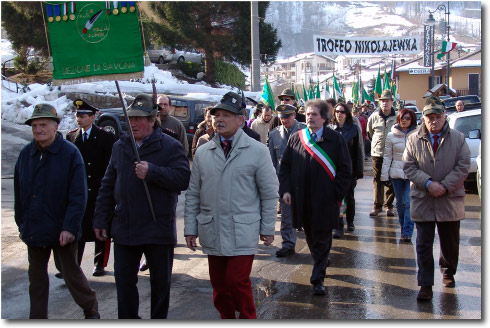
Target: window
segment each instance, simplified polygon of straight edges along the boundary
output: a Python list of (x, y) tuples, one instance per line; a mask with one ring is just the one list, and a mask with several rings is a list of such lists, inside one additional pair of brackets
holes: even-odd
[(174, 116), (180, 120), (184, 120), (187, 118), (188, 114), (188, 103), (185, 101), (175, 100), (171, 100), (170, 113), (170, 115)]
[(473, 115), (475, 116), (470, 116), (462, 117), (458, 118), (455, 123), (454, 128), (464, 134), (467, 139), (468, 135), (468, 134), (471, 130), (478, 129), (481, 131), (481, 115)]

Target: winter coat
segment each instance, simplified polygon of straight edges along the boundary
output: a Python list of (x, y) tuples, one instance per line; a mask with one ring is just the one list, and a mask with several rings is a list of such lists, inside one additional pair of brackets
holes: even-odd
[(364, 151), (363, 153), (362, 133), (360, 128), (357, 124), (351, 123), (345, 123), (341, 129), (337, 124), (334, 129), (334, 130), (340, 133), (344, 139), (347, 145), (351, 159), (352, 163), (352, 172), (353, 178), (358, 179), (362, 179), (363, 177)]
[(390, 178), (395, 179), (407, 179), (406, 175), (403, 170), (404, 164), (402, 157), (405, 149), (408, 137), (409, 136), (417, 131), (416, 126), (409, 129), (406, 133), (402, 131), (398, 124), (395, 124), (391, 129), (386, 138), (382, 169), (381, 172), (381, 181), (388, 181)]
[[(293, 224), (295, 228), (303, 227), (304, 206), (311, 206), (311, 229), (327, 231), (336, 226), (339, 215), (339, 204), (346, 195), (352, 180), (352, 166), (348, 148), (341, 134), (324, 125), (323, 136), (316, 142), (331, 159), (336, 167), (336, 175), (333, 181), (325, 170), (306, 150), (301, 143), (298, 131), (290, 136), (286, 149), (283, 155), (279, 174), (280, 188), (280, 198), (288, 191), (292, 197), (292, 204)], [(305, 185), (310, 185), (311, 199), (305, 199)], [(311, 179), (309, 183), (305, 181), (307, 176)]]
[[(448, 123), (445, 123), (437, 151), (434, 156), (428, 130), (423, 124), (417, 132), (409, 136), (403, 157), (405, 174), (411, 182), (410, 194), (411, 198), (410, 210), (412, 221), (455, 221), (463, 219), (465, 210), (464, 205), (465, 192), (464, 187), (464, 181), (468, 174), (470, 166), (470, 152), (464, 136), (461, 132), (449, 128)], [(438, 198), (431, 197), (425, 185), (429, 179), (443, 184), (447, 189), (447, 193)]]
[[(111, 158), (100, 188), (97, 200), (94, 221), (94, 228), (105, 229), (111, 228), (111, 233), (115, 243), (132, 246), (146, 244), (176, 245), (176, 226), (175, 219), (178, 194), (188, 186), (190, 175), (189, 163), (183, 148), (179, 141), (167, 135), (159, 128), (155, 128), (150, 137), (138, 150), (141, 161), (149, 162), (149, 169), (145, 180), (150, 194), (156, 220), (154, 221), (148, 202), (143, 181), (136, 176), (135, 169), (136, 158), (129, 134), (124, 134), (114, 145)], [(114, 215), (111, 223), (112, 211)]]
[(261, 116), (253, 121), (250, 128), (254, 131), (258, 133), (260, 136), (260, 141), (264, 144), (266, 144), (270, 127), (273, 121), (274, 117), (273, 117), (267, 122), (265, 122)]
[(63, 139), (62, 133), (57, 132), (54, 142), (43, 152), (39, 149), (34, 140), (23, 148), (15, 165), (14, 178), (14, 194), (15, 220), (20, 232), (20, 237), (29, 247), (60, 246), (60, 235), (63, 230), (71, 233), (78, 239), (81, 234), (81, 225), (87, 199), (87, 186), (83, 158), (75, 145)]
[(278, 194), (278, 181), (267, 148), (259, 142), (247, 136), (242, 129), (238, 129), (232, 140), (232, 147), (226, 160), (217, 133), (211, 141), (198, 148), (194, 158), (190, 183), (186, 194), (184, 235), (197, 235), (204, 254), (223, 256), (251, 255), (257, 253), (259, 234), (266, 235), (274, 235), (275, 231), (276, 213)]
[(383, 154), (385, 146), (385, 140), (387, 135), (391, 130), (392, 126), (396, 123), (396, 115), (393, 107), (389, 117), (383, 118), (381, 109), (377, 111), (370, 115), (368, 120), (367, 127), (367, 132), (369, 137), (371, 141), (371, 156), (378, 157), (383, 157)]
[(95, 204), (99, 189), (112, 153), (112, 147), (115, 141), (115, 136), (111, 133), (92, 125), (89, 137), (87, 141), (83, 142), (82, 137), (82, 129), (78, 128), (67, 133), (66, 139), (75, 144), (81, 153), (84, 161), (87, 181), (88, 195), (87, 203), (84, 216), (82, 222), (82, 233), (80, 241), (95, 241), (95, 236), (93, 228), (93, 218), (95, 210)]
[(181, 144), (184, 148), (185, 154), (189, 154), (189, 147), (186, 130), (182, 122), (178, 119), (172, 116), (168, 115), (165, 119), (161, 120), (161, 129), (165, 131), (165, 130), (170, 132), (174, 135), (176, 135)]
[[(281, 160), (287, 145), (288, 138), (286, 136), (286, 130), (282, 124), (270, 132), (268, 141), (267, 141), (272, 162), (276, 170), (276, 174), (279, 175), (280, 167)], [(306, 127), (306, 124), (295, 121), (294, 125), (290, 129), (290, 136), (294, 133)]]
[(200, 137), (206, 134), (207, 134), (207, 125), (206, 121), (202, 121), (198, 126), (193, 138), (191, 149), (192, 155), (193, 157), (197, 148), (197, 144)]

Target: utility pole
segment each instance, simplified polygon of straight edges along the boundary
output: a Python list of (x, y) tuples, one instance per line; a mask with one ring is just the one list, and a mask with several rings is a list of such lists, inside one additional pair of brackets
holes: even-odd
[(251, 1), (251, 53), (251, 91), (260, 91), (260, 52), (259, 29), (258, 2), (257, 1)]

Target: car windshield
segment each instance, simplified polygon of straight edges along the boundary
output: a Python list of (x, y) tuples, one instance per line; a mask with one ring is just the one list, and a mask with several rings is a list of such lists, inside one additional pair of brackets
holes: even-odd
[(184, 120), (187, 118), (188, 114), (188, 104), (186, 101), (172, 100), (171, 102), (170, 111), (170, 115), (171, 115), (177, 118), (177, 119)]
[(469, 116), (457, 118), (456, 123), (455, 121), (454, 129), (458, 130), (464, 134), (466, 138), (468, 137), (468, 133), (472, 130), (477, 129), (481, 130), (481, 115), (475, 115), (473, 116)]

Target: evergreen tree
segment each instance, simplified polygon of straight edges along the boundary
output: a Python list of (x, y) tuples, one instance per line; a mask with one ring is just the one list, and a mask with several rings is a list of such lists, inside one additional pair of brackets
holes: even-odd
[[(170, 2), (148, 2), (148, 6), (141, 6), (142, 10), (146, 15), (143, 21), (145, 38), (148, 47), (148, 42), (175, 47), (179, 49), (194, 48), (205, 54), (205, 71), (208, 81), (214, 81), (214, 63), (217, 58), (235, 62), (244, 65), (250, 64), (251, 60), (250, 7), (250, 2), (188, 2), (172, 1)], [(260, 56), (263, 63), (275, 61), (281, 42), (277, 40), (277, 32), (271, 25), (266, 23), (261, 19), (259, 24), (260, 46), (260, 53), (268, 56)], [(263, 19), (269, 2), (259, 2), (259, 15)]]

